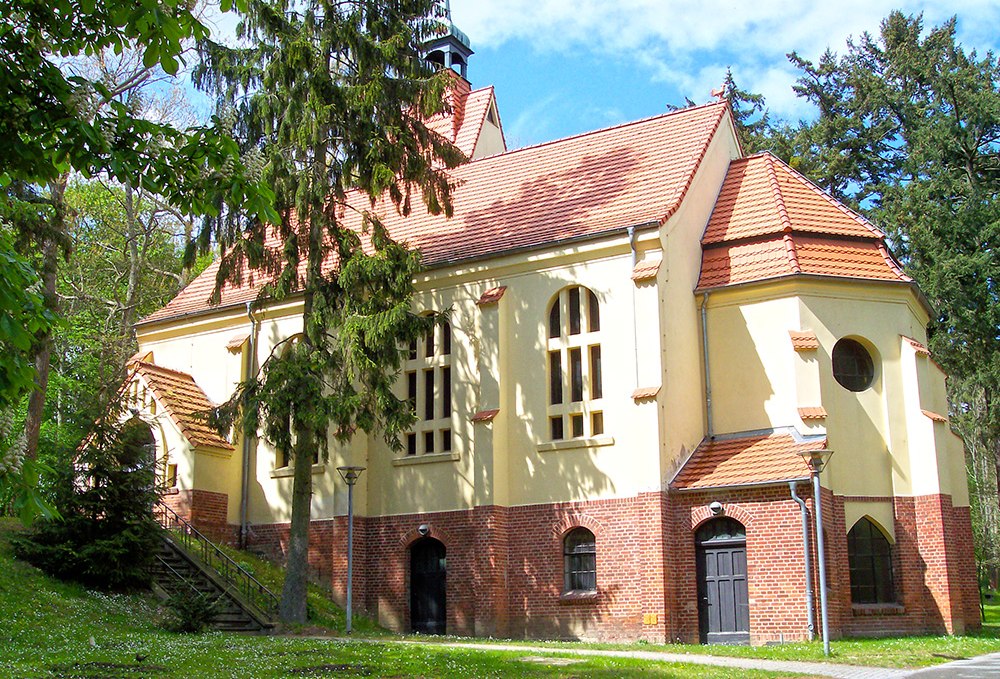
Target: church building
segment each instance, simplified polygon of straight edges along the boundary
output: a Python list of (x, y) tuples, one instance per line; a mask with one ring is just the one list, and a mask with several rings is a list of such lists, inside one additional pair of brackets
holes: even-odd
[[(348, 489), (336, 467), (365, 467), (355, 488), (353, 604), (392, 630), (496, 637), (751, 643), (802, 640), (819, 631), (821, 559), (832, 636), (965, 632), (980, 625), (963, 444), (949, 427), (944, 375), (927, 348), (928, 302), (888, 251), (883, 233), (771, 154), (744, 155), (726, 101), (718, 101), (530, 147), (507, 150), (494, 89), (473, 89), (464, 76), (472, 49), (455, 28), (430, 47), (429, 60), (457, 70), (450, 114), (432, 122), (471, 159), (455, 170), (454, 216), (432, 215), (418, 207), (404, 219), (386, 203), (384, 216), (394, 237), (421, 251), (426, 268), (416, 282), (415, 310), (449, 310), (448, 322), (411, 347), (397, 389), (415, 404), (418, 420), (395, 453), (376, 435), (360, 435), (314, 464), (309, 566), (340, 600), (346, 595)], [(278, 342), (302, 332), (301, 299), (250, 307), (258, 289), (228, 286), (216, 306), (208, 306), (217, 263), (137, 327), (139, 346), (124, 393), (153, 431), (168, 503), (202, 530), (281, 558), (287, 546), (292, 478), (286, 455), (263, 438), (227, 440), (208, 428), (198, 414), (225, 400)], [(819, 470), (823, 530), (817, 534), (812, 481)]]

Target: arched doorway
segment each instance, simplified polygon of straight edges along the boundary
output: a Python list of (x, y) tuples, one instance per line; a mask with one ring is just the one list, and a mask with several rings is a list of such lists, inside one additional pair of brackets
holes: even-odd
[(156, 487), (157, 455), (156, 441), (150, 426), (136, 416), (124, 424), (121, 433), (121, 464), (126, 469), (146, 476), (150, 487)]
[(444, 544), (434, 538), (423, 538), (414, 543), (410, 550), (410, 608), (411, 630), (418, 633), (435, 634), (446, 634), (446, 550)]
[(696, 532), (697, 571), (700, 636), (702, 643), (738, 644), (749, 643), (749, 611), (745, 527), (735, 520), (724, 516), (708, 521)]

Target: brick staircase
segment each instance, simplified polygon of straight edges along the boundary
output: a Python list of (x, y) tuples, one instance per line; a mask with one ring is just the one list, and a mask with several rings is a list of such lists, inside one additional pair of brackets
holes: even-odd
[(162, 503), (157, 503), (154, 513), (164, 530), (152, 571), (155, 589), (163, 597), (185, 592), (204, 594), (218, 601), (218, 610), (211, 621), (215, 629), (236, 632), (265, 633), (273, 627), (277, 609), (277, 597), (203, 535)]

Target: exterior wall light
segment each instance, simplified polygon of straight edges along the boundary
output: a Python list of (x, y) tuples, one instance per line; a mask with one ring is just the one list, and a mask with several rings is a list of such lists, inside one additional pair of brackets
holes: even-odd
[(353, 489), (362, 473), (367, 468), (360, 466), (341, 466), (336, 469), (348, 487), (348, 563), (346, 605), (346, 619), (345, 632), (350, 635), (352, 629), (352, 582), (353, 560)]

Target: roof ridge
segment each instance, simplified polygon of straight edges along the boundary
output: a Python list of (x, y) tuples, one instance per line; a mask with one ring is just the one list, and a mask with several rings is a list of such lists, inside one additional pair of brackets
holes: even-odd
[(156, 364), (141, 361), (137, 361), (135, 364), (135, 371), (138, 372), (143, 368), (152, 368), (156, 370), (162, 371), (190, 378), (196, 385), (197, 383), (192, 375), (188, 373)]
[(884, 239), (886, 235), (864, 217), (829, 194), (810, 179), (790, 166), (770, 151), (763, 151), (760, 155), (768, 156), (772, 163), (776, 161), (784, 168), (788, 170), (792, 177), (802, 182), (808, 187), (841, 212), (868, 230), (877, 238)]
[(715, 137), (725, 113), (729, 111), (728, 103), (724, 100), (720, 102), (714, 102), (695, 108), (702, 108), (712, 105), (724, 104), (711, 129), (700, 149), (691, 152), (691, 171), (675, 195), (670, 198), (672, 202), (667, 208), (661, 222), (668, 220), (682, 203), (707, 152), (708, 148)]
[(767, 165), (769, 182), (780, 220), (783, 226), (783, 234), (782, 238), (790, 266), (793, 273), (797, 274), (801, 273), (801, 267), (798, 260), (796, 246), (792, 235), (793, 229), (778, 179), (774, 164), (775, 157), (767, 153), (764, 157)]
[(611, 131), (644, 124), (670, 117), (693, 113), (701, 109), (724, 106), (725, 102), (711, 102), (704, 104), (675, 110), (636, 120), (625, 122), (594, 130), (590, 130), (565, 137), (546, 141), (470, 160), (462, 166), (465, 166), (495, 158), (530, 151), (573, 140), (606, 133)]
[(912, 282), (913, 279), (906, 274), (898, 264), (895, 259), (889, 251), (884, 241), (885, 240), (880, 240), (877, 245), (879, 252), (882, 256), (890, 269), (899, 276), (901, 280), (908, 282)]

